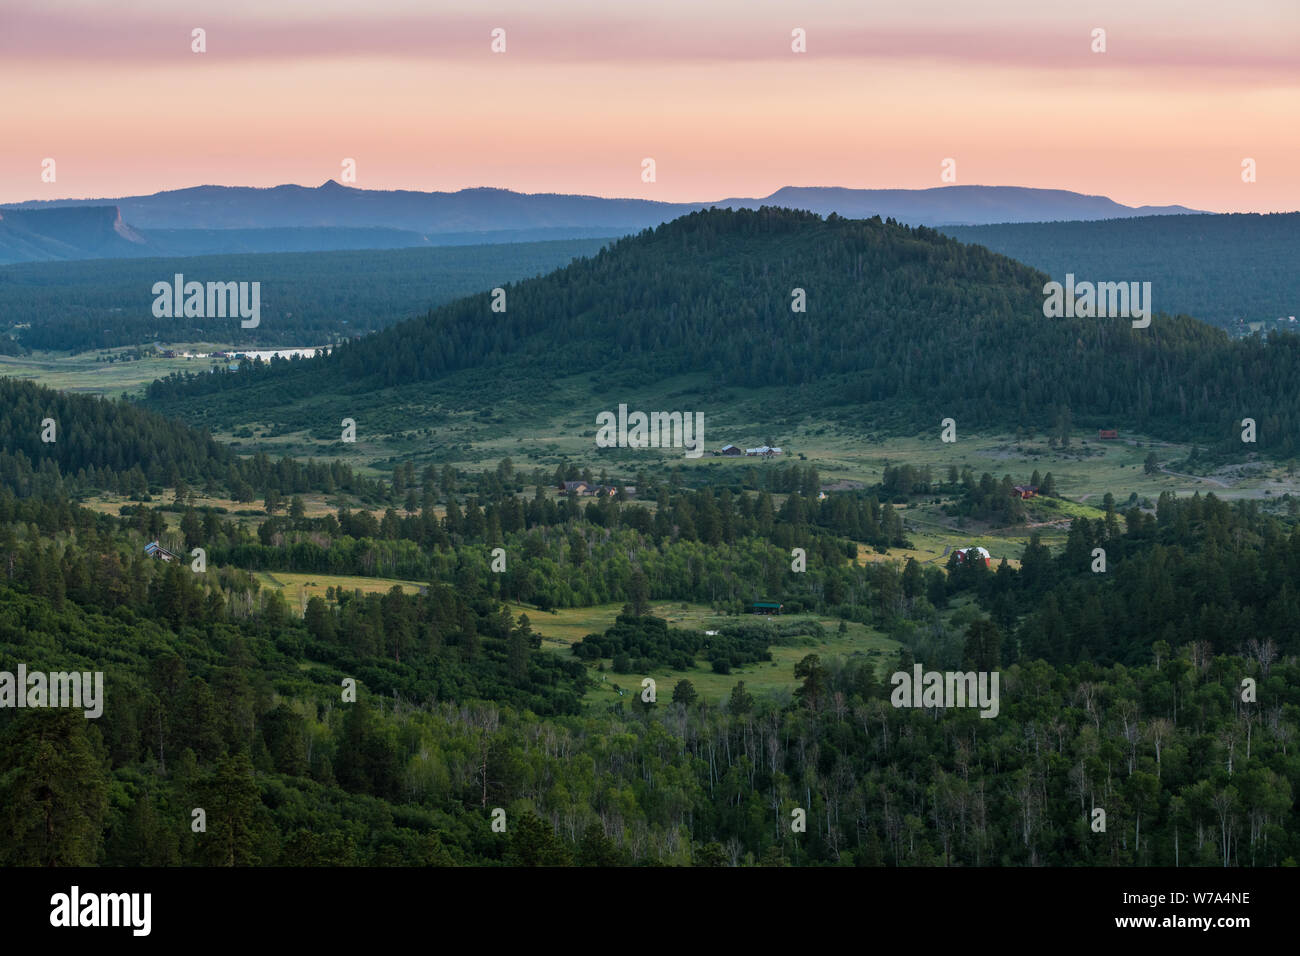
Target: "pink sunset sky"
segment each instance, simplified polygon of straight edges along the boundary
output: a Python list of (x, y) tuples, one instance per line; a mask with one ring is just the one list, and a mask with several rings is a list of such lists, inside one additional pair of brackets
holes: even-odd
[[(474, 186), (690, 201), (765, 195), (784, 185), (923, 188), (940, 185), (941, 160), (955, 158), (958, 183), (1066, 188), (1134, 205), (1175, 203), (1216, 211), (1279, 211), (1300, 209), (1300, 2), (1196, 0), (997, 0), (878, 2), (762, 0), (511, 0), (452, 4), (419, 0), (231, 0), (179, 3), (174, 0), (0, 0), (0, 203), (43, 198), (123, 196), (203, 184), (266, 186), (340, 179), (342, 159), (355, 158), (359, 188), (445, 190)], [(506, 30), (506, 53), (490, 51), (492, 29)], [(191, 52), (191, 30), (205, 29), (207, 52)], [(657, 182), (640, 181), (644, 157), (656, 160)], [(806, 30), (807, 53), (791, 52), (793, 29)], [(1093, 28), (1106, 30), (1106, 53), (1091, 52)], [(41, 182), (41, 163), (56, 160), (57, 181)], [(1242, 182), (1242, 160), (1257, 163), (1257, 182)]]

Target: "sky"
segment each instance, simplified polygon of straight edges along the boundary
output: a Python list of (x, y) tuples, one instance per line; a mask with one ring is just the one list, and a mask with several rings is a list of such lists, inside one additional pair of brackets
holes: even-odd
[[(1222, 212), (1300, 210), (1300, 0), (995, 0), (879, 2), (872, 0), (476, 0), (457, 4), (426, 0), (199, 0), (0, 0), (0, 202), (76, 197), (109, 198), (205, 184), (264, 186), (343, 179), (344, 159), (354, 159), (358, 188), (448, 190), (477, 186), (683, 201), (764, 196), (787, 184), (906, 189), (939, 186), (946, 159), (957, 183), (1065, 188), (1130, 204), (1176, 204)], [(194, 29), (205, 30), (206, 52), (193, 52)], [(804, 30), (806, 53), (792, 50), (794, 30)], [(505, 52), (491, 50), (496, 29), (504, 30)], [(646, 158), (654, 160), (654, 182), (642, 181)], [(1097, 29), (1105, 30), (1105, 52), (1093, 52)], [(1254, 182), (1242, 181), (1246, 159), (1254, 160)]]

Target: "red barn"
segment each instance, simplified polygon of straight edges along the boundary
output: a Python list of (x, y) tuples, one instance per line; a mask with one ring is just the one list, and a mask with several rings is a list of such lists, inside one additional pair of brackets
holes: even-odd
[(1118, 439), (1118, 435), (1117, 430), (1112, 429), (1108, 430), (1099, 430), (1098, 435), (1099, 440), (1113, 440)]
[(990, 561), (990, 553), (982, 547), (972, 547), (965, 549), (958, 549), (954, 552), (959, 563), (965, 563), (968, 557), (972, 560), (982, 560), (983, 564), (988, 568)]

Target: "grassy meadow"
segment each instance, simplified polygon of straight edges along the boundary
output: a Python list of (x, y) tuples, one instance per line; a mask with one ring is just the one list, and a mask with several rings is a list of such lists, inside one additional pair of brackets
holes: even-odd
[(260, 571), (254, 575), (263, 588), (280, 591), (291, 609), (301, 616), (305, 611), (307, 602), (313, 597), (326, 598), (327, 588), (346, 591), (359, 591), (364, 594), (389, 592), (393, 586), (400, 586), (406, 594), (415, 594), (423, 585), (419, 582), (393, 579), (317, 573), (272, 572)]
[[(640, 695), (642, 678), (653, 678), (660, 702), (670, 701), (673, 687), (681, 678), (689, 679), (701, 697), (711, 703), (725, 702), (736, 683), (743, 680), (748, 691), (757, 695), (790, 693), (801, 683), (793, 675), (794, 666), (807, 654), (818, 654), (823, 660), (860, 653), (881, 663), (894, 660), (900, 645), (866, 626), (850, 622), (846, 635), (837, 633), (839, 620), (812, 614), (791, 614), (773, 618), (782, 622), (818, 620), (828, 632), (822, 641), (809, 637), (796, 638), (789, 644), (771, 646), (773, 661), (755, 663), (733, 669), (729, 675), (714, 674), (706, 661), (687, 671), (659, 667), (646, 674), (614, 674), (611, 659), (602, 659), (603, 673), (594, 662), (589, 668), (596, 685), (587, 691), (587, 702), (607, 705), (621, 699), (629, 706), (634, 694)], [(559, 609), (554, 613), (542, 612), (523, 605), (512, 605), (513, 614), (526, 613), (534, 630), (543, 636), (543, 650), (572, 657), (571, 645), (591, 633), (603, 631), (613, 624), (623, 605), (616, 603), (587, 608)], [(653, 604), (651, 613), (668, 621), (670, 627), (703, 631), (750, 618), (719, 615), (706, 605), (674, 603)]]

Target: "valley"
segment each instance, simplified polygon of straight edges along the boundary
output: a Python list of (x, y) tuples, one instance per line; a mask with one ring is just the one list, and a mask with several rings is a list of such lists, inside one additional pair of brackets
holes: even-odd
[[(747, 869), (769, 886), (824, 871), (817, 913), (881, 914), (866, 929), (934, 924), (949, 945), (959, 931), (1113, 945), (1135, 929), (1186, 929), (1237, 946), (1286, 935), (1289, 875), (1300, 865), (1300, 413), (1300, 5), (1266, 0), (1228, 11), (1206, 4), (923, 3), (498, 3), (5, 0), (0, 16), (0, 230), (0, 881), (10, 935), (86, 928), (102, 939), (352, 946), (418, 933), (445, 944), (429, 913), (491, 945), (571, 911), (590, 936), (624, 939), (637, 878), (699, 908)], [(736, 931), (707, 916), (693, 940), (735, 946)], [(586, 905), (618, 884), (620, 907)]]
[[(1297, 605), (1291, 582), (1300, 571), (1300, 486), (1293, 460), (1300, 407), (1283, 386), (1300, 362), (1300, 339), (1243, 339), (1158, 309), (1148, 327), (1071, 315), (1044, 321), (1041, 272), (928, 229), (778, 210), (709, 211), (494, 286), (479, 276), (477, 290), (306, 359), (232, 362), (209, 338), (0, 355), (0, 651), (44, 670), (109, 660), (109, 702), (99, 726), (113, 757), (80, 763), (79, 794), (121, 785), (130, 806), (93, 811), (107, 839), (69, 850), (81, 861), (217, 864), (213, 845), (187, 837), (151, 845), (133, 842), (136, 815), (174, 818), (193, 788), (246, 787), (241, 862), (317, 865), (327, 838), (349, 865), (508, 865), (541, 852), (559, 863), (700, 865), (730, 853), (742, 865), (1154, 865), (1191, 852), (1200, 866), (1245, 859), (1248, 816), (1264, 821), (1248, 852), (1269, 865), (1289, 860)], [(890, 682), (913, 671), (998, 676), (998, 707), (891, 707)], [(703, 453), (597, 438), (620, 406), (703, 425)], [(1088, 840), (1079, 810), (1079, 788), (1118, 822), (1105, 840)], [(20, 763), (37, 722), (0, 723), (0, 742)], [(1238, 800), (1229, 830), (1184, 852), (1189, 827), (1210, 834), (1224, 800)], [(485, 843), (481, 818), (496, 806), (525, 823)], [(1233, 705), (1242, 674), (1258, 682), (1271, 710)], [(800, 808), (812, 812), (812, 839), (772, 823)], [(58, 727), (70, 753), (91, 746), (79, 723)], [(984, 822), (962, 828), (950, 813), (962, 801)], [(1241, 441), (1245, 413), (1258, 420), (1258, 441)], [(1237, 751), (1241, 721), (1253, 737), (1249, 758)]]

